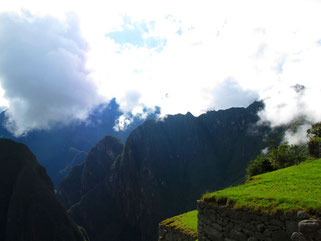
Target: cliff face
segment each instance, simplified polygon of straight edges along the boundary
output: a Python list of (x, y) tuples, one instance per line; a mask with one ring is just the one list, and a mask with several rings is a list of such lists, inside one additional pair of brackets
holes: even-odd
[[(71, 208), (70, 212), (77, 222), (90, 230), (94, 230), (98, 226), (106, 233), (99, 237), (90, 236), (93, 240), (102, 241), (113, 236), (112, 240), (139, 240), (148, 241), (157, 239), (157, 229), (159, 221), (196, 208), (195, 201), (200, 198), (202, 193), (225, 187), (243, 180), (248, 162), (255, 157), (267, 144), (269, 137), (275, 137), (269, 128), (263, 126), (259, 127), (254, 124), (258, 121), (257, 112), (263, 106), (257, 102), (247, 108), (234, 108), (222, 111), (212, 111), (198, 117), (194, 117), (190, 114), (169, 116), (161, 121), (151, 120), (147, 121), (132, 132), (128, 138), (122, 155), (115, 159), (109, 170), (105, 171), (105, 178), (82, 198), (80, 202)], [(97, 200), (101, 195), (109, 207), (101, 207)], [(118, 223), (118, 228), (108, 229), (108, 223)], [(130, 238), (120, 237), (125, 231), (132, 234)], [(96, 223), (89, 223), (85, 217), (90, 217), (91, 221)], [(106, 220), (97, 220), (107, 216)], [(79, 170), (85, 167), (86, 163)]]
[(68, 209), (74, 204), (80, 201), (81, 197), (85, 195), (90, 191), (95, 188), (96, 185), (101, 183), (106, 177), (110, 176), (110, 172), (111, 166), (116, 158), (122, 153), (124, 146), (118, 138), (109, 136), (106, 136), (97, 144), (91, 149), (84, 163), (79, 166), (74, 167), (71, 171), (67, 178), (64, 179), (60, 184), (58, 190), (58, 197), (62, 204)]
[(223, 111), (213, 111), (196, 118), (190, 114), (170, 116), (163, 121), (148, 121), (133, 131), (127, 140), (123, 156), (118, 162), (117, 174), (112, 180), (117, 183), (118, 199), (122, 203), (124, 214), (132, 225), (137, 225), (142, 234), (141, 240), (156, 240), (158, 221), (196, 208), (195, 202), (201, 195), (207, 191), (223, 188), (241, 180), (245, 174), (245, 169), (249, 161), (254, 158), (266, 146), (267, 137), (271, 136), (268, 128), (254, 126), (258, 119), (256, 112), (261, 107), (258, 102), (248, 108), (234, 108)]
[(85, 232), (74, 223), (66, 213), (56, 197), (54, 192), (53, 185), (44, 168), (39, 165), (35, 157), (24, 144), (17, 143), (7, 139), (0, 139), (0, 237), (0, 241), (21, 241), (25, 240), (32, 241), (45, 241), (49, 240), (70, 241), (83, 241), (87, 240)]
[(94, 147), (90, 151), (86, 160), (82, 165), (74, 167), (67, 178), (65, 178), (59, 186), (57, 195), (59, 199), (78, 224), (86, 228), (91, 240), (139, 240), (139, 234), (136, 234), (138, 231), (130, 226), (123, 215), (122, 208), (119, 201), (116, 198), (116, 189), (111, 184), (110, 179), (113, 175), (114, 170), (113, 165), (116, 158), (120, 156), (124, 148), (124, 146), (118, 138), (106, 136)]

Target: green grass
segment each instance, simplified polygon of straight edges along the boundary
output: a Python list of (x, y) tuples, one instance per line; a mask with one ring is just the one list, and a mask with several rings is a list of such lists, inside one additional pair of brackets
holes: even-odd
[(187, 234), (196, 238), (197, 238), (197, 210), (193, 210), (195, 211), (191, 211), (178, 216), (173, 217), (165, 220), (161, 222), (161, 224), (166, 225), (172, 228), (177, 229)]
[(309, 141), (311, 142), (321, 142), (321, 138), (319, 137), (315, 138), (314, 138)]
[(201, 202), (205, 202), (210, 203), (229, 206), (238, 209), (248, 209), (265, 213), (290, 213), (299, 210), (304, 210), (313, 215), (321, 215), (321, 159), (308, 161), (302, 163), (298, 165), (255, 176), (249, 179), (246, 184), (203, 195)]

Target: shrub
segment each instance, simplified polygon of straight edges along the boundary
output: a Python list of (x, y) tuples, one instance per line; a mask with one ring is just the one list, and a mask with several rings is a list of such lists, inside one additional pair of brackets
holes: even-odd
[(321, 156), (321, 138), (319, 137), (311, 139), (310, 140), (308, 144), (309, 154), (314, 157), (316, 158), (320, 158)]
[(320, 122), (313, 124), (307, 131), (307, 136), (310, 137), (310, 140), (308, 144), (309, 154), (314, 157), (319, 158), (321, 157), (321, 135), (321, 122)]
[(308, 158), (307, 148), (306, 145), (289, 145), (288, 143), (284, 143), (276, 147), (269, 148), (267, 153), (258, 155), (257, 158), (250, 163), (247, 169), (247, 173), (249, 177), (271, 171), (299, 164), (300, 163)]
[(319, 122), (314, 124), (307, 130), (307, 134), (311, 139), (314, 138), (320, 138), (321, 136), (321, 122)]
[(256, 159), (251, 162), (247, 169), (247, 172), (248, 176), (254, 176), (263, 173), (273, 171), (274, 169), (270, 161), (267, 156), (268, 155), (262, 154), (260, 155), (258, 155)]

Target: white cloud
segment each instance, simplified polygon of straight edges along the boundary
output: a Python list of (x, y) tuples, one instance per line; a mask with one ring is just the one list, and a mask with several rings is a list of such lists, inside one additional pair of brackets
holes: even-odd
[[(5, 10), (17, 10), (19, 6), (41, 15), (49, 14), (63, 20), (66, 12), (72, 11), (78, 15), (82, 35), (88, 42), (89, 46), (87, 66), (90, 70), (90, 76), (99, 86), (99, 92), (108, 99), (116, 97), (123, 111), (136, 114), (142, 114), (144, 108), (161, 107), (162, 115), (191, 112), (197, 116), (210, 108), (220, 109), (232, 106), (245, 106), (257, 96), (266, 101), (266, 111), (260, 114), (264, 120), (269, 120), (273, 126), (288, 122), (300, 115), (307, 115), (309, 121), (321, 120), (320, 109), (317, 104), (321, 93), (321, 70), (319, 66), (321, 55), (321, 29), (319, 25), (321, 21), (321, 1), (291, 0), (248, 0), (240, 1), (236, 0), (216, 1), (211, 0), (191, 1), (143, 1), (98, 1), (94, 3), (74, 1), (61, 1), (38, 3), (38, 1), (10, 2), (1, 7)], [(133, 29), (143, 26), (147, 28), (139, 32), (142, 39), (162, 40), (167, 41), (160, 51), (145, 42), (117, 41), (109, 35), (116, 32), (126, 34), (124, 26), (126, 17), (130, 20), (126, 27)], [(302, 95), (296, 93), (292, 87), (298, 84), (307, 87)], [(132, 99), (132, 93), (140, 97)], [(230, 78), (235, 82), (226, 82)]]
[(310, 125), (306, 124), (300, 126), (294, 131), (288, 130), (285, 134), (284, 141), (288, 142), (290, 144), (294, 145), (298, 145), (305, 144), (308, 140), (307, 135), (307, 131), (310, 127)]
[(4, 93), (4, 97), (7, 101), (8, 110), (6, 113), (8, 117), (7, 127), (18, 136), (31, 129), (47, 129), (57, 122), (68, 123), (75, 119), (82, 119), (86, 118), (88, 111), (101, 101), (101, 97), (98, 96), (95, 85), (88, 76), (89, 72), (85, 69), (87, 44), (79, 34), (76, 17), (69, 15), (64, 24), (51, 17), (39, 18), (26, 12), (21, 15), (0, 13), (0, 83)]
[(212, 105), (210, 105), (208, 109), (225, 109), (233, 107), (242, 107), (247, 106), (259, 99), (258, 93), (253, 91), (247, 90), (242, 89), (235, 80), (229, 78), (219, 85), (213, 90), (209, 92), (209, 96), (212, 96), (213, 100), (211, 101)]

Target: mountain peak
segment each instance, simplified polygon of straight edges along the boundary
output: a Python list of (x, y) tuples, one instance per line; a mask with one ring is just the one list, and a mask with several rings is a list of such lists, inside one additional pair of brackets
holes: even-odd
[(53, 185), (44, 168), (38, 164), (37, 159), (25, 145), (8, 139), (0, 139), (0, 202), (2, 205), (0, 207), (0, 240), (21, 241), (21, 237), (31, 237), (25, 239), (36, 241), (50, 241), (54, 237), (60, 237), (60, 241), (83, 241), (87, 240), (82, 230), (72, 221), (56, 198), (54, 191)]

